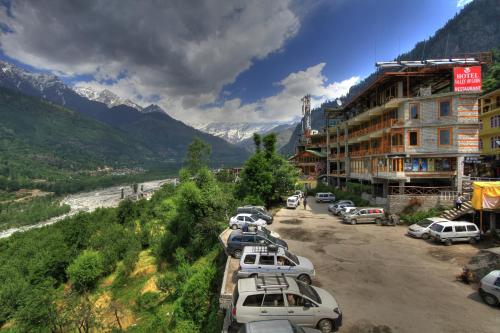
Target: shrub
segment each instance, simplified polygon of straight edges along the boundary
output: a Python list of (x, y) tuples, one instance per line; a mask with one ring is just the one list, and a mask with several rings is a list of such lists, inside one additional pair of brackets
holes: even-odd
[(146, 293), (140, 295), (137, 299), (136, 301), (136, 305), (139, 310), (150, 310), (157, 306), (159, 304), (160, 300), (160, 294), (156, 292), (144, 292)]
[(165, 273), (159, 277), (158, 278), (156, 282), (156, 285), (159, 290), (170, 295), (174, 294), (176, 290), (178, 287), (178, 280), (177, 282), (178, 277), (176, 273), (170, 271)]
[(419, 222), (419, 221), (429, 217), (433, 217), (438, 216), (444, 211), (444, 207), (439, 206), (439, 207), (428, 209), (430, 210), (424, 211), (420, 211), (408, 214), (402, 214), (400, 218), (403, 222), (409, 225)]
[(98, 251), (86, 250), (77, 257), (68, 267), (67, 272), (71, 282), (72, 282), (75, 289), (79, 291), (83, 291), (92, 289), (104, 271), (102, 255)]

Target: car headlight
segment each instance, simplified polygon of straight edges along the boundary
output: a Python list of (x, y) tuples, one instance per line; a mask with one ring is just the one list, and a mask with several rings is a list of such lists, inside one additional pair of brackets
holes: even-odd
[(341, 313), (340, 309), (337, 307), (333, 309), (334, 312), (340, 315)]

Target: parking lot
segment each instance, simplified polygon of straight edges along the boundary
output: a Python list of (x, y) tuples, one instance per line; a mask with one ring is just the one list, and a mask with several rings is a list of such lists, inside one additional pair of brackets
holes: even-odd
[(455, 278), (469, 258), (477, 252), (478, 248), (468, 244), (458, 244), (448, 247), (405, 236), (406, 226), (346, 225), (327, 211), (327, 204), (317, 204), (310, 196), (308, 209), (304, 210), (302, 205), (295, 210), (284, 208), (278, 211), (270, 228), (278, 232), (288, 243), (290, 250), (296, 254), (310, 259), (316, 267), (316, 277), (313, 284), (329, 291), (336, 297), (344, 314), (344, 321), (340, 332), (370, 332), (374, 333), (409, 332), (500, 332), (500, 309), (490, 307), (483, 303), (474, 287), (458, 282)]

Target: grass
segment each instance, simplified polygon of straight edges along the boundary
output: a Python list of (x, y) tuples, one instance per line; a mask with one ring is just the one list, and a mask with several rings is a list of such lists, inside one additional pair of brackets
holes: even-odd
[(10, 228), (33, 224), (64, 214), (70, 211), (70, 207), (67, 205), (61, 205), (58, 198), (51, 196), (44, 197), (37, 197), (30, 200), (15, 202), (0, 203), (0, 230), (4, 230)]

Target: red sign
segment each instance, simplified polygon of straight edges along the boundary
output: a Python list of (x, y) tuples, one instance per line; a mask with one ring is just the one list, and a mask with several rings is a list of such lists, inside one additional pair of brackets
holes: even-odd
[(474, 66), (470, 67), (454, 67), (454, 92), (471, 91), (481, 91), (482, 83), (481, 70), (481, 66)]

